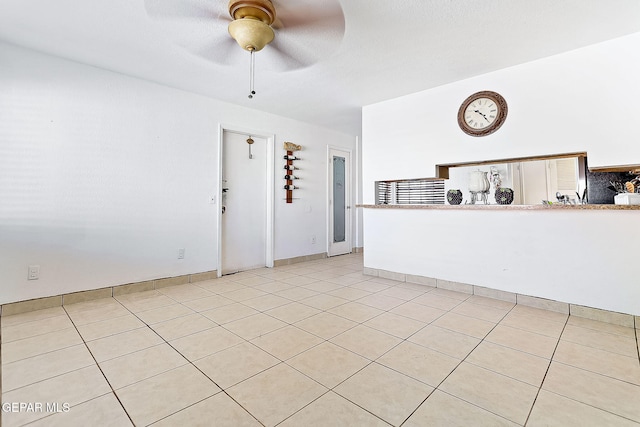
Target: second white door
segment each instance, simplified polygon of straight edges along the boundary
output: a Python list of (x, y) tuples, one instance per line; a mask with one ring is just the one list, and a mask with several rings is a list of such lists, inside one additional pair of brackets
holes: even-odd
[(329, 230), (328, 255), (332, 256), (350, 253), (352, 251), (351, 232), (351, 177), (350, 173), (351, 165), (351, 159), (350, 152), (334, 149), (329, 149), (329, 220)]

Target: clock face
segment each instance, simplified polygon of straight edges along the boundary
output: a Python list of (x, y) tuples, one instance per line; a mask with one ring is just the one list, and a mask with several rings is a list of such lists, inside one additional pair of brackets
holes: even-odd
[(495, 132), (503, 123), (506, 118), (507, 110), (506, 102), (503, 97), (494, 92), (484, 91), (472, 95), (464, 101), (459, 110), (458, 115), (458, 122), (462, 130), (466, 133), (472, 136), (484, 136)]
[(484, 98), (479, 98), (472, 102), (465, 110), (465, 121), (470, 128), (478, 129), (482, 129), (492, 124), (496, 119), (499, 107), (497, 105), (492, 99), (483, 97)]

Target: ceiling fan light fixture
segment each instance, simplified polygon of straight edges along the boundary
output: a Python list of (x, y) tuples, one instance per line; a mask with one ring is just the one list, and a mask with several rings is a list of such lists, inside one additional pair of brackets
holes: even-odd
[(250, 51), (250, 88), (248, 98), (252, 99), (255, 94), (254, 86), (255, 66), (255, 60), (254, 53), (261, 50), (268, 44), (273, 41), (275, 34), (273, 30), (270, 26), (275, 20), (276, 14), (275, 8), (270, 0), (230, 0), (228, 4), (229, 12), (233, 20), (228, 26), (228, 30), (232, 38), (245, 50)]
[(233, 19), (241, 19), (247, 17), (252, 17), (260, 20), (270, 26), (275, 21), (276, 13), (275, 9), (270, 0), (230, 0), (228, 5), (229, 13)]
[(228, 29), (231, 36), (244, 50), (257, 52), (261, 50), (274, 39), (275, 34), (271, 27), (262, 21), (258, 19), (250, 17), (246, 17), (234, 20), (229, 25)]

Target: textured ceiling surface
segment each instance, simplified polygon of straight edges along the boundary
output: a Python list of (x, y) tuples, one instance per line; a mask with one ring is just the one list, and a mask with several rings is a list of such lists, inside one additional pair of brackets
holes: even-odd
[(226, 0), (1, 0), (0, 5), (0, 40), (28, 48), (233, 103), (332, 128), (353, 135), (361, 134), (361, 110), (363, 106), (549, 56), (640, 31), (640, 0), (626, 0), (274, 0), (278, 13), (275, 42), (256, 54), (256, 97), (249, 99), (249, 55), (230, 39), (227, 32)]

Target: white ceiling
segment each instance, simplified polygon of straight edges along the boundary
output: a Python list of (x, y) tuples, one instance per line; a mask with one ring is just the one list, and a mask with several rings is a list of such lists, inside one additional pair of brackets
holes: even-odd
[[(344, 13), (344, 38), (340, 28), (326, 39), (333, 41), (305, 67), (284, 71), (270, 65), (268, 47), (256, 54), (256, 98), (248, 100), (249, 56), (236, 45), (237, 51), (222, 52), (213, 60), (192, 54), (175, 42), (181, 36), (167, 30), (167, 26), (149, 16), (143, 0), (0, 0), (0, 40), (229, 102), (336, 129), (354, 135), (361, 134), (361, 107), (370, 104), (475, 76), (640, 31), (640, 0), (284, 0), (274, 0), (275, 7), (306, 9), (315, 14), (339, 3)], [(178, 9), (205, 5), (217, 10), (226, 8), (227, 0), (171, 0)], [(217, 25), (215, 37), (227, 37), (226, 28)], [(232, 55), (246, 54), (246, 64), (231, 60)]]

